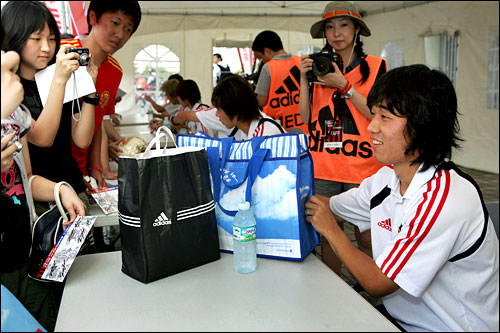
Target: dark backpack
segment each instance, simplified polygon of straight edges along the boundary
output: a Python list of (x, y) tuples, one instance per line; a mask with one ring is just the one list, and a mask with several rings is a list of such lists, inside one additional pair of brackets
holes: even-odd
[(229, 66), (227, 66), (225, 67), (219, 64), (216, 65), (220, 68), (221, 72), (231, 72)]
[(225, 77), (233, 74), (228, 66), (225, 67), (219, 64), (216, 65), (220, 68), (220, 73), (217, 78), (217, 83)]

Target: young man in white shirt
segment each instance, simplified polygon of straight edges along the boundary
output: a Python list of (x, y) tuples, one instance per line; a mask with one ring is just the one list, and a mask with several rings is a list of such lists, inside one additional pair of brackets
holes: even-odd
[[(380, 169), (376, 174), (365, 179), (358, 187), (330, 198), (318, 195), (312, 196), (306, 204), (306, 219), (325, 237), (346, 267), (369, 294), (381, 298), (388, 313), (407, 331), (499, 331), (499, 299), (498, 284), (499, 244), (479, 188), (472, 178), (459, 169), (449, 159), (453, 148), (459, 147), (458, 142), (457, 98), (452, 84), (444, 74), (420, 64), (393, 69), (379, 78), (370, 92), (367, 101), (373, 118), (368, 127), (377, 161), (392, 165)], [(340, 218), (357, 225), (361, 231), (371, 230), (373, 259), (354, 247), (335, 221)]]

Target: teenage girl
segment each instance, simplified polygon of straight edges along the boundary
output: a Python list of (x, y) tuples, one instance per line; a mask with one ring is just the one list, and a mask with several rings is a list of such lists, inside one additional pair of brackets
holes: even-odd
[[(83, 148), (90, 144), (94, 127), (94, 105), (85, 102), (85, 98), (94, 98), (95, 92), (85, 97), (80, 105), (78, 100), (63, 104), (66, 84), (72, 77), (73, 72), (79, 68), (78, 54), (74, 52), (66, 53), (72, 45), (60, 45), (60, 33), (56, 22), (49, 10), (39, 1), (10, 1), (2, 9), (1, 18), (5, 31), (8, 47), (20, 55), (20, 63), (18, 72), (25, 92), (23, 103), (31, 112), (32, 120), (31, 129), (28, 136), (30, 155), (34, 174), (43, 176), (55, 182), (66, 181), (73, 187), (88, 207), (88, 199), (85, 193), (86, 186), (83, 182), (83, 176), (76, 162), (71, 153), (71, 141)], [(35, 73), (55, 63), (55, 69), (46, 104), (42, 104), (35, 79)], [(86, 69), (95, 83), (97, 75), (97, 69), (91, 60)], [(39, 204), (37, 213), (41, 214), (44, 210), (48, 209), (48, 205)]]

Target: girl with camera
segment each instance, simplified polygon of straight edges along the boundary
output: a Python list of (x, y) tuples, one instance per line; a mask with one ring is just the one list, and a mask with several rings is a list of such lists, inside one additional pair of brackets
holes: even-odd
[[(366, 102), (366, 98), (377, 77), (387, 71), (384, 59), (363, 53), (360, 35), (367, 36), (372, 34), (352, 2), (329, 2), (323, 12), (322, 19), (311, 26), (310, 33), (313, 38), (326, 38), (326, 44), (320, 54), (302, 56), (301, 65), (300, 100), (299, 105), (302, 121), (308, 125), (309, 135), (309, 148), (314, 162), (315, 192), (329, 197), (357, 186), (365, 178), (375, 173), (382, 165), (374, 159), (370, 136), (367, 127), (371, 118)], [(339, 275), (341, 271), (340, 262), (327, 242), (321, 238), (321, 252), (323, 261)], [(358, 244), (367, 254), (371, 254), (370, 234), (361, 234), (355, 229)], [(326, 57), (330, 57), (332, 66), (327, 74), (318, 73), (318, 67), (323, 67), (319, 61)], [(315, 61), (315, 76), (311, 72)], [(333, 129), (337, 135), (328, 135)]]
[[(63, 104), (66, 84), (75, 70), (80, 66), (80, 55), (76, 52), (65, 53), (73, 46), (69, 45), (60, 45), (60, 34), (56, 21), (45, 5), (37, 1), (10, 1), (2, 8), (1, 19), (5, 32), (6, 42), (10, 50), (16, 51), (21, 57), (18, 71), (24, 90), (24, 99), (22, 103), (29, 109), (32, 119), (31, 129), (27, 135), (33, 173), (44, 177), (55, 182), (66, 181), (73, 187), (83, 201), (88, 205), (82, 174), (71, 152), (71, 141), (81, 147), (86, 147), (91, 143), (94, 126), (94, 106), (86, 101), (94, 95), (84, 96), (80, 114), (77, 100)], [(35, 79), (35, 73), (55, 63), (55, 69), (46, 104), (42, 104)], [(90, 61), (86, 68), (95, 83), (97, 75), (97, 69)], [(37, 203), (37, 213), (40, 214), (49, 208), (47, 203)]]

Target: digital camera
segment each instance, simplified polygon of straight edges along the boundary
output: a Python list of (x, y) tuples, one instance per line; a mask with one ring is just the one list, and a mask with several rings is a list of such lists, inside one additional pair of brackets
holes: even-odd
[(322, 76), (335, 71), (335, 69), (332, 62), (336, 63), (340, 70), (343, 68), (343, 62), (342, 57), (337, 53), (328, 49), (324, 49), (317, 53), (311, 54), (309, 56), (313, 61), (312, 67), (312, 71), (308, 72), (307, 75), (309, 81), (317, 81), (317, 76)]
[(90, 61), (89, 50), (88, 48), (78, 48), (74, 47), (76, 48), (70, 48), (66, 50), (66, 53), (75, 52), (79, 54), (79, 58), (78, 58), (80, 67), (81, 66), (87, 66)]

